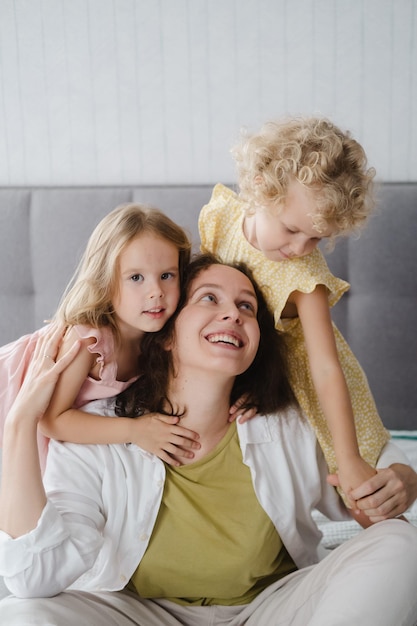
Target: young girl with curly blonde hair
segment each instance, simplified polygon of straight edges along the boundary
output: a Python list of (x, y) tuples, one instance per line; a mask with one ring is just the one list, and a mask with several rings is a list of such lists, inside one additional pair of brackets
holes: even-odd
[(374, 474), (376, 461), (389, 436), (381, 421), (363, 370), (331, 318), (330, 309), (350, 287), (348, 283), (332, 275), (317, 244), (324, 238), (332, 245), (337, 237), (358, 233), (373, 210), (373, 169), (368, 167), (365, 152), (359, 143), (324, 117), (286, 119), (265, 124), (258, 133), (244, 136), (242, 142), (232, 150), (237, 165), (239, 194), (220, 184), (215, 186), (210, 202), (201, 211), (199, 221), (202, 250), (213, 252), (225, 262), (245, 261), (251, 267), (257, 281), (264, 289), (275, 316), (276, 327), (285, 331), (289, 342), (290, 378), (299, 404), (314, 427), (331, 473), (337, 473), (341, 491), (348, 502), (352, 490)]

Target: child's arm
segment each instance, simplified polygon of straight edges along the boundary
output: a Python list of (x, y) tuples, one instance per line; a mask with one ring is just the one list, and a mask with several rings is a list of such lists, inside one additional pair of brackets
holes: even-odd
[(326, 287), (320, 284), (312, 293), (307, 294), (296, 291), (290, 296), (289, 301), (295, 303), (302, 327), (313, 381), (320, 403), (331, 433), (337, 462), (339, 479), (343, 491), (348, 496), (351, 490), (361, 484), (377, 471), (361, 458), (358, 444), (350, 395), (340, 363), (331, 318)]
[[(154, 414), (145, 416), (138, 419), (100, 416), (91, 414), (78, 409), (71, 408), (84, 382), (94, 366), (97, 355), (89, 353), (88, 346), (92, 340), (81, 340), (81, 347), (76, 357), (62, 374), (58, 382), (49, 406), (39, 426), (44, 435), (57, 440), (85, 444), (135, 443), (144, 449), (155, 454), (168, 463), (178, 465), (180, 457), (193, 458), (192, 450), (200, 447), (197, 441), (198, 435), (192, 431), (177, 425), (179, 418)], [(75, 341), (80, 341), (75, 332), (70, 330), (65, 338), (59, 355), (60, 359), (71, 347)]]
[(51, 426), (40, 423), (41, 430), (45, 436), (62, 441), (83, 444), (111, 444), (134, 443), (143, 449), (154, 454), (170, 465), (180, 466), (182, 458), (194, 458), (192, 450), (200, 448), (197, 433), (178, 425), (179, 417), (159, 414), (150, 414), (137, 418), (107, 417), (85, 412), (80, 409), (68, 409), (55, 418)]

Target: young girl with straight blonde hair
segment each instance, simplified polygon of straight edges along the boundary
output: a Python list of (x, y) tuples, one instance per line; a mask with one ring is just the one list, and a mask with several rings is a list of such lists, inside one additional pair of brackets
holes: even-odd
[[(38, 436), (41, 461), (44, 466), (47, 451), (48, 437), (75, 443), (135, 443), (169, 463), (179, 464), (177, 457), (192, 454), (188, 449), (198, 445), (192, 441), (196, 434), (176, 425), (179, 419), (158, 415), (139, 421), (90, 415), (80, 410), (87, 402), (116, 395), (128, 387), (140, 374), (138, 363), (142, 339), (145, 334), (159, 331), (175, 311), (179, 300), (182, 276), (190, 256), (191, 244), (184, 230), (159, 210), (132, 203), (117, 207), (100, 222), (92, 233), (78, 268), (65, 292), (54, 318), (68, 328), (60, 355), (69, 351), (75, 342), (81, 343), (77, 356), (61, 376), (42, 424), (42, 435)], [(5, 346), (0, 351), (0, 374), (3, 385), (0, 395), (2, 423), (21, 386), (39, 336), (45, 333), (48, 326)], [(51, 355), (45, 354), (45, 359), (51, 359)]]

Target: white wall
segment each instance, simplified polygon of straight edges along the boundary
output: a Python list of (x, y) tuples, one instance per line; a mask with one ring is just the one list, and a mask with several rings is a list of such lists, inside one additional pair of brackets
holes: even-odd
[(381, 180), (417, 181), (417, 0), (0, 0), (0, 185), (53, 185), (149, 183), (205, 183), (234, 181), (234, 167), (228, 151), (243, 124), (255, 130), (263, 121), (285, 114), (327, 114), (344, 128), (349, 128), (363, 144)]

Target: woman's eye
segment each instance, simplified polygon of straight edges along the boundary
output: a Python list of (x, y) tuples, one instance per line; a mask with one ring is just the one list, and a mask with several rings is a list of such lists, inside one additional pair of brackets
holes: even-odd
[(248, 302), (242, 302), (239, 306), (239, 308), (252, 313), (254, 314), (256, 313), (255, 306), (252, 304)]
[(135, 274), (131, 276), (130, 280), (134, 282), (139, 282), (143, 281), (143, 275), (139, 274)]
[(204, 294), (206, 295), (202, 296), (201, 300), (204, 301), (216, 302), (216, 299), (214, 295), (212, 294)]

